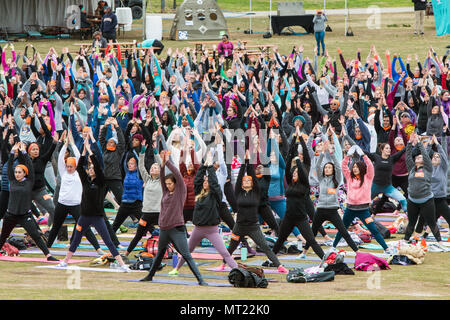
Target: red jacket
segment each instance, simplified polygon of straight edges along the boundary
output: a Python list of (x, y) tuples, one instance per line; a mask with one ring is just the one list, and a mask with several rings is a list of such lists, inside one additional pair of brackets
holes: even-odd
[(186, 200), (184, 205), (184, 209), (194, 209), (195, 205), (194, 179), (197, 172), (200, 167), (200, 165), (195, 162), (194, 159), (194, 150), (191, 150), (191, 158), (192, 162), (194, 165), (194, 170), (188, 174), (186, 164), (184, 160), (183, 162), (183, 151), (182, 149), (180, 156), (180, 162), (179, 166), (181, 174), (183, 177), (184, 182), (186, 186), (187, 192)]

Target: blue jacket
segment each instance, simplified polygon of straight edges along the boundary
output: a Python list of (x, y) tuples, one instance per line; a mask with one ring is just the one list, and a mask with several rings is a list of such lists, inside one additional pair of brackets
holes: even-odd
[(132, 171), (126, 170), (126, 175), (123, 184), (123, 189), (124, 189), (122, 197), (122, 202), (127, 202), (131, 203), (137, 200), (142, 201), (143, 199), (143, 180), (140, 178), (138, 170)]
[(111, 12), (109, 14), (105, 14), (102, 19), (101, 26), (100, 24), (100, 29), (103, 34), (106, 33), (114, 33), (117, 25), (117, 18), (115, 14)]

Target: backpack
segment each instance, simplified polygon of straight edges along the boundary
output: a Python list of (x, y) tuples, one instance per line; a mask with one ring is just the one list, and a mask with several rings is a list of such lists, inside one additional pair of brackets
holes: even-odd
[(375, 226), (376, 224), (377, 229), (380, 233), (382, 235), (383, 239), (387, 239), (391, 237), (391, 233), (384, 225), (379, 222), (375, 220), (374, 219)]
[(13, 246), (20, 250), (26, 250), (27, 248), (27, 247), (23, 239), (21, 238), (12, 236), (7, 240), (7, 244), (8, 243)]
[[(150, 257), (140, 256), (134, 264), (130, 265), (130, 269), (133, 270), (150, 270), (152, 266), (154, 259)], [(159, 267), (157, 269), (158, 271), (162, 269), (165, 265), (164, 263), (161, 263)]]
[(7, 242), (3, 245), (2, 250), (3, 251), (4, 251), (7, 256), (18, 256), (19, 254), (19, 249), (12, 245)]
[(235, 287), (258, 288), (267, 288), (269, 282), (263, 277), (261, 277), (254, 273), (243, 268), (233, 268), (228, 275), (228, 279), (231, 284)]
[[(156, 256), (158, 251), (159, 237), (153, 237), (146, 240), (145, 246), (148, 253), (154, 255), (152, 256)], [(172, 245), (173, 244), (169, 244), (163, 258), (166, 259), (171, 259), (175, 251)]]
[(287, 282), (296, 283), (319, 282), (332, 281), (334, 280), (335, 272), (333, 271), (328, 271), (322, 272), (315, 274), (309, 274), (304, 271), (303, 268), (293, 268), (295, 269), (291, 269), (286, 277)]
[(331, 264), (333, 265), (329, 265), (323, 270), (327, 272), (329, 271), (333, 271), (335, 274), (336, 275), (355, 275), (354, 271), (348, 267), (346, 263), (340, 262), (342, 263)]

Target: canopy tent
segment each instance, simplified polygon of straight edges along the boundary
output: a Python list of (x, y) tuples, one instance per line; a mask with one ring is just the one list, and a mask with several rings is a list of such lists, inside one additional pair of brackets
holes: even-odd
[(71, 5), (76, 5), (83, 4), (87, 13), (93, 13), (97, 6), (97, 0), (18, 0), (14, 1), (4, 0), (0, 0), (0, 26), (3, 28), (7, 28), (8, 33), (22, 33), (26, 31), (27, 26), (38, 26), (41, 28), (56, 26), (63, 27), (67, 26), (67, 15), (66, 10)]

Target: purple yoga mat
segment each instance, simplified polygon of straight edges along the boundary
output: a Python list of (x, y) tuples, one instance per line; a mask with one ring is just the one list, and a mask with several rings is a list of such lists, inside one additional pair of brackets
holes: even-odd
[[(182, 285), (186, 285), (199, 286), (198, 282), (196, 281), (183, 280), (173, 279), (165, 279), (153, 278), (153, 280), (152, 281), (142, 282), (138, 280), (121, 280), (124, 281), (131, 282), (135, 282), (147, 284), (156, 283), (169, 284)], [(232, 285), (228, 283), (207, 282), (208, 286), (219, 287), (232, 287)]]
[[(74, 252), (74, 256), (85, 257), (100, 257), (96, 252), (78, 251)], [(20, 250), (19, 253), (22, 254), (43, 254), (41, 253), (43, 252), (38, 249), (29, 249), (25, 250)], [(67, 253), (67, 251), (61, 250), (50, 250), (50, 254), (60, 256), (65, 256)]]

